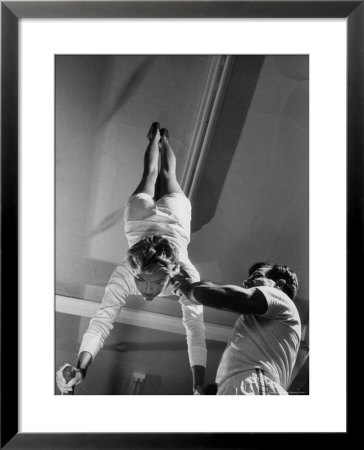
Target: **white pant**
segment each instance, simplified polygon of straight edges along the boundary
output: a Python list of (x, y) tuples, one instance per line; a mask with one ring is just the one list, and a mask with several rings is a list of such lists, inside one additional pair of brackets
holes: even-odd
[(217, 395), (287, 395), (287, 392), (278, 384), (272, 380), (260, 369), (253, 369), (250, 371), (244, 371), (230, 377), (223, 382), (218, 388)]
[(131, 196), (128, 200), (125, 210), (124, 217), (124, 222), (133, 221), (141, 221), (149, 217), (160, 214), (167, 215), (173, 217), (173, 221), (178, 221), (182, 228), (188, 233), (190, 233), (191, 211), (191, 204), (188, 198), (184, 194), (176, 193), (167, 194), (156, 201), (149, 195), (145, 193), (140, 193)]

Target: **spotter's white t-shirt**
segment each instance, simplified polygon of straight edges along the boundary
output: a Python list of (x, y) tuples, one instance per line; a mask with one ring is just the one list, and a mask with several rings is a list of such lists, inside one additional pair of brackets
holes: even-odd
[(282, 291), (273, 287), (263, 286), (257, 288), (263, 293), (267, 301), (268, 307), (267, 311), (262, 315), (246, 314), (240, 315), (235, 324), (230, 338), (219, 365), (216, 377), (216, 383), (220, 385), (230, 377), (238, 373), (258, 368), (262, 369), (270, 378), (287, 390), (298, 352), (301, 336), (301, 327), (300, 318), (296, 307), (291, 299)]

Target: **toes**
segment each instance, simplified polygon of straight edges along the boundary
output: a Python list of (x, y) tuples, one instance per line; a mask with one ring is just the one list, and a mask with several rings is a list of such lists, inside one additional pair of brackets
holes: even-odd
[(160, 127), (160, 124), (157, 122), (153, 122), (150, 128), (147, 136), (149, 141), (151, 142), (152, 140), (159, 131)]
[(169, 134), (168, 129), (164, 128), (163, 127), (160, 131), (161, 138), (162, 137), (168, 139), (169, 139)]

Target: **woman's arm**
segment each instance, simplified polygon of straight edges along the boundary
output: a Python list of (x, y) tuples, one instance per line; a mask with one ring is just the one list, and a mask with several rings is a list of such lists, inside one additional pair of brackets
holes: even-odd
[(99, 350), (103, 347), (105, 341), (113, 327), (113, 324), (133, 287), (132, 279), (129, 274), (127, 268), (122, 264), (115, 269), (106, 287), (101, 305), (95, 316), (90, 322), (89, 326), (83, 336), (78, 355), (78, 359), (77, 368), (75, 368), (75, 377), (67, 383), (63, 376), (63, 370), (68, 364), (63, 365), (57, 372), (57, 385), (62, 393), (68, 393), (72, 387), (79, 384), (84, 380), (87, 371)]
[(194, 393), (197, 388), (202, 389), (204, 382), (205, 371), (207, 356), (207, 352), (205, 338), (205, 327), (203, 317), (203, 305), (186, 305), (182, 304), (182, 322), (185, 328), (190, 366), (192, 371), (193, 383), (193, 389)]
[(121, 307), (125, 305), (127, 297), (132, 293), (134, 285), (133, 279), (125, 265), (121, 264), (115, 268), (105, 289), (105, 292), (100, 307), (95, 316), (90, 321), (89, 327), (84, 334), (79, 351), (79, 356), (83, 352), (91, 353), (92, 361), (104, 345), (106, 339), (113, 328), (113, 324), (116, 320), (120, 312)]
[(205, 374), (205, 367), (200, 365), (195, 365), (190, 369), (192, 370), (193, 378), (193, 393), (196, 395), (202, 395), (203, 393), (203, 389)]

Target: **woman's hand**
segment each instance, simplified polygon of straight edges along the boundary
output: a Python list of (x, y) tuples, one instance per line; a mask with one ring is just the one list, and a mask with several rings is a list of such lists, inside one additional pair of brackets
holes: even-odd
[(194, 395), (205, 395), (202, 387), (196, 387), (195, 389), (194, 387), (193, 394)]
[[(84, 380), (85, 376), (85, 372), (82, 370), (71, 366), (70, 364), (66, 363), (56, 372), (56, 381), (58, 389), (64, 394), (67, 394), (73, 390), (73, 387), (79, 384)], [(67, 382), (63, 375), (63, 371), (66, 367), (70, 367), (74, 372), (75, 374), (73, 378)]]

